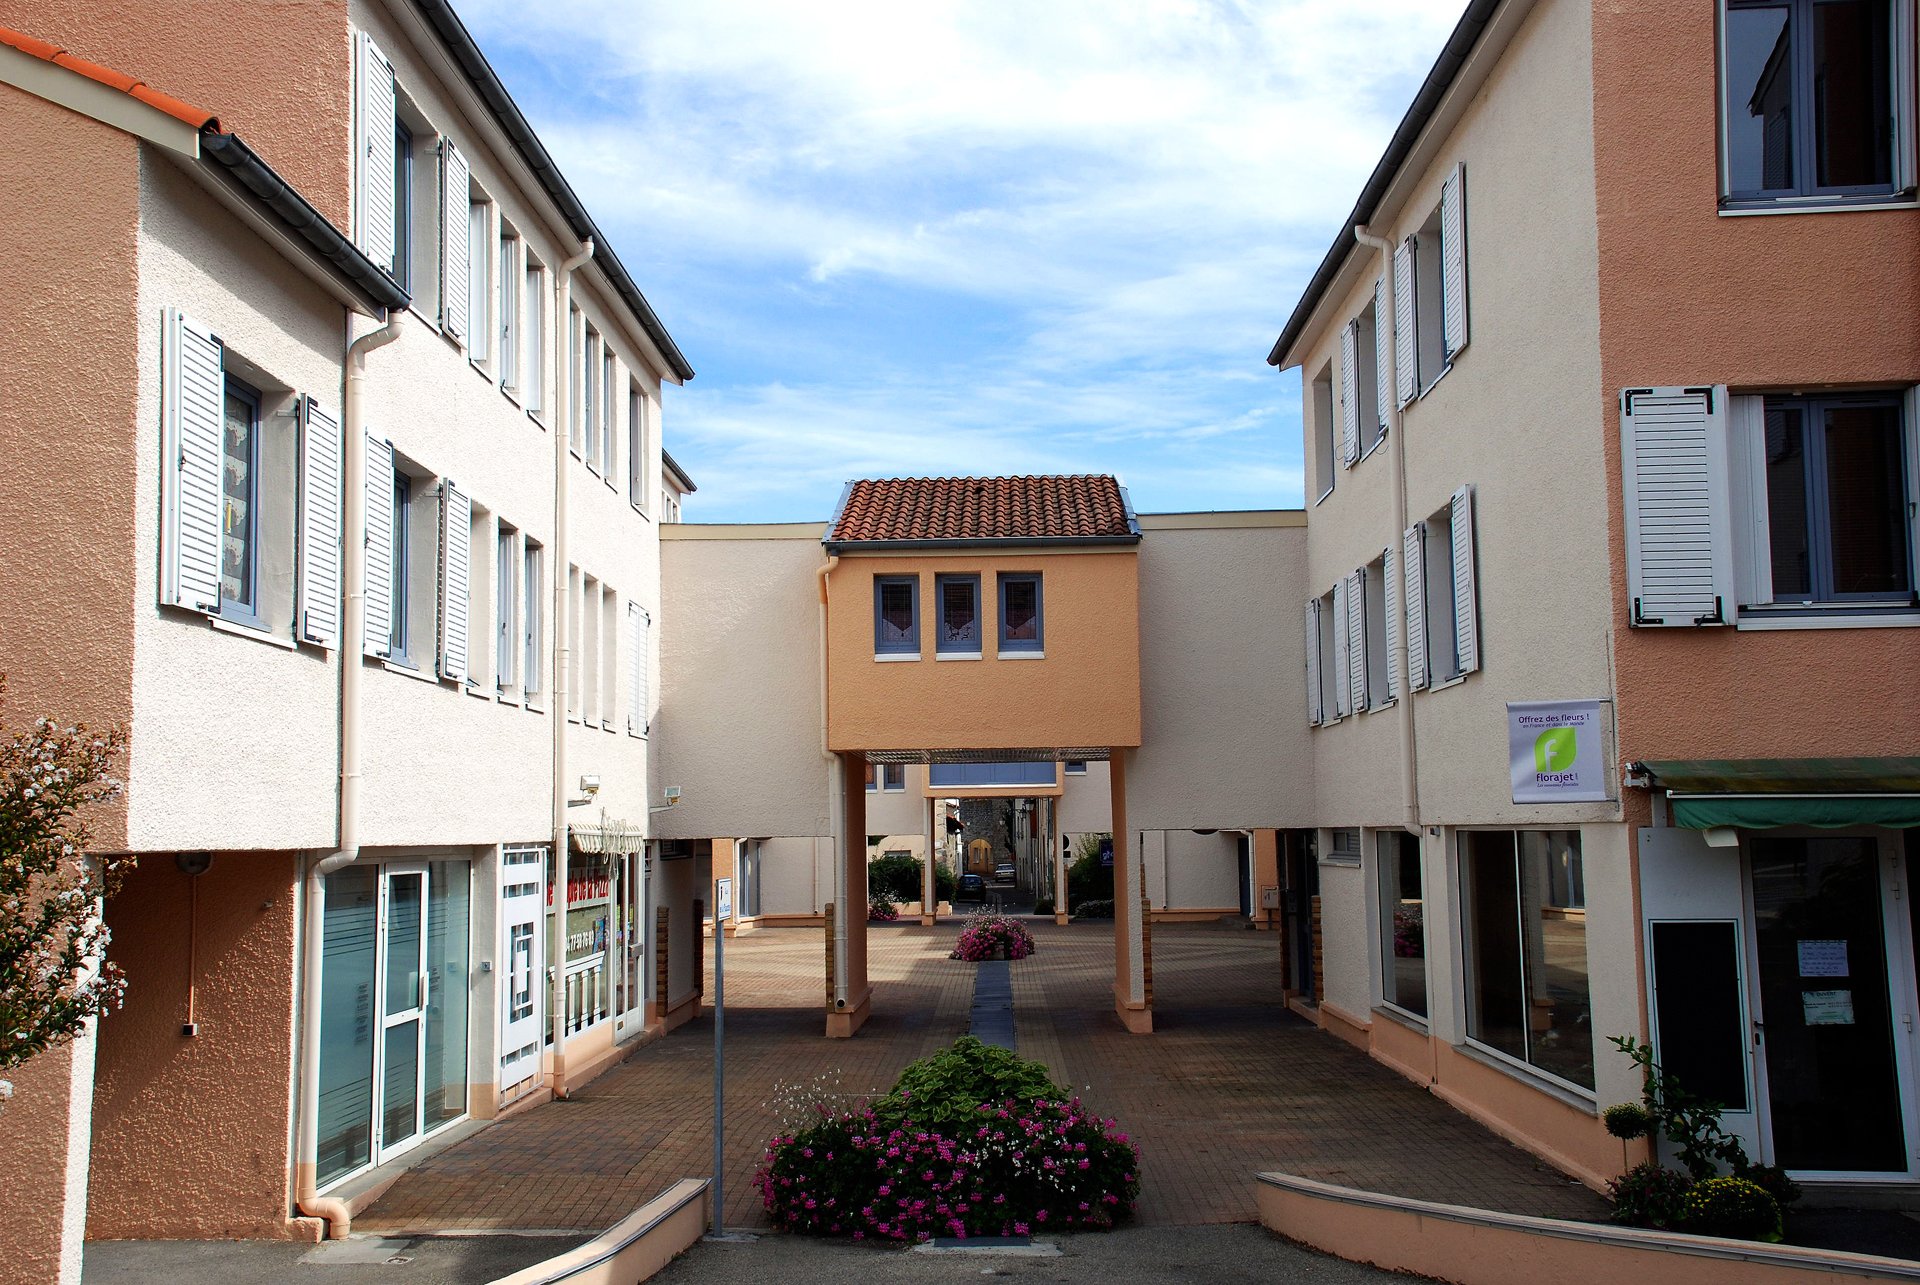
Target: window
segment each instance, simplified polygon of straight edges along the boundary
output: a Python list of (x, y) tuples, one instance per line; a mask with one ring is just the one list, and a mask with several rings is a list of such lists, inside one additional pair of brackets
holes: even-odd
[(1306, 603), (1306, 684), (1310, 724), (1317, 726), (1336, 721), (1350, 712), (1348, 673), (1348, 636), (1345, 626), (1345, 580), (1330, 592)]
[(1341, 458), (1344, 465), (1350, 468), (1377, 446), (1384, 436), (1384, 427), (1377, 402), (1375, 307), (1370, 302), (1360, 316), (1349, 321), (1342, 331), (1340, 344), (1341, 408)]
[(1408, 632), (1409, 686), (1415, 691), (1452, 681), (1480, 669), (1476, 586), (1477, 582), (1473, 489), (1469, 486), (1456, 491), (1448, 506), (1407, 530), (1404, 539), (1405, 620)]
[(1439, 249), (1441, 234), (1440, 211), (1436, 206), (1414, 237), (1415, 295), (1415, 366), (1420, 389), (1424, 393), (1440, 377), (1446, 364), (1441, 322), (1443, 282)]
[(999, 650), (1002, 655), (1015, 654), (1043, 655), (1042, 581), (1038, 573), (999, 573)]
[(1087, 762), (1083, 760), (1066, 760), (1064, 767), (1065, 775), (1087, 775)]
[(1384, 550), (1382, 555), (1361, 571), (1361, 608), (1366, 641), (1363, 682), (1366, 708), (1370, 710), (1383, 708), (1394, 701), (1398, 695), (1392, 672), (1392, 655), (1396, 642), (1390, 629), (1391, 614), (1389, 608), (1391, 563)]
[(875, 656), (908, 656), (919, 659), (919, 635), (917, 599), (919, 583), (917, 577), (881, 576), (875, 578)]
[(616, 398), (616, 357), (610, 346), (603, 344), (600, 371), (600, 391), (603, 473), (610, 486), (614, 484), (617, 456), (618, 404)]
[(1580, 833), (1560, 831), (1470, 832), (1462, 833), (1461, 870), (1462, 934), (1466, 979), (1468, 1036), (1472, 1041), (1587, 1091), (1594, 1088), (1594, 1055), (1584, 909), (1572, 903), (1571, 891), (1582, 885)]
[(522, 278), (519, 262), (521, 242), (503, 225), (499, 246), (499, 329), (498, 374), (501, 387), (511, 392), (517, 392), (520, 382), (519, 311), (519, 296)]
[(1311, 386), (1312, 403), (1316, 502), (1323, 500), (1334, 489), (1337, 470), (1336, 461), (1332, 366), (1330, 362), (1314, 379)]
[(616, 590), (604, 585), (599, 607), (600, 617), (599, 637), (601, 641), (600, 652), (600, 723), (603, 730), (614, 731), (618, 686), (619, 636), (619, 597)]
[[(409, 650), (410, 632), (408, 628), (409, 602), (409, 567), (412, 544), (409, 531), (413, 486), (412, 478), (396, 469), (393, 473), (391, 499), (393, 522), (387, 572), (389, 587), (389, 612), (388, 657), (402, 664), (410, 663)], [(370, 574), (376, 569), (369, 567)]]
[(537, 415), (545, 410), (544, 395), (546, 367), (544, 350), (546, 342), (546, 297), (543, 267), (528, 253), (526, 260), (524, 280), (526, 304), (526, 342), (525, 351), (526, 373), (520, 382), (525, 407)]
[(905, 792), (905, 767), (901, 764), (889, 764), (881, 765), (867, 764), (866, 788), (870, 793), (882, 790), (886, 792)]
[(1428, 1016), (1423, 884), (1419, 837), (1404, 831), (1385, 831), (1376, 835), (1381, 928), (1382, 996), (1383, 1002), (1420, 1017)]
[(582, 363), (579, 378), (581, 397), (578, 416), (584, 438), (585, 462), (589, 469), (598, 472), (601, 466), (600, 461), (601, 436), (596, 410), (596, 386), (598, 378), (600, 339), (598, 333), (591, 325), (586, 325), (581, 358)]
[(936, 575), (936, 590), (939, 615), (936, 654), (958, 657), (978, 657), (981, 653), (979, 606), (980, 580), (978, 575)]
[(629, 687), (628, 702), (628, 731), (631, 736), (644, 737), (650, 733), (650, 692), (651, 670), (650, 647), (651, 617), (638, 603), (630, 600), (627, 606)]
[(1754, 206), (1795, 199), (1885, 197), (1896, 191), (1897, 138), (1911, 90), (1898, 96), (1893, 16), (1897, 5), (1886, 0), (1730, 0), (1724, 5), (1721, 55), (1723, 200), (1728, 204)]
[(483, 200), (471, 200), (467, 209), (468, 250), (467, 259), (468, 278), (467, 301), (468, 318), (466, 328), (470, 358), (477, 362), (487, 362), (490, 352), (491, 321), (489, 316), (490, 292), (490, 206)]
[(261, 448), (259, 392), (230, 376), (225, 379), (221, 464), (221, 541), (219, 615), (247, 624), (257, 623), (259, 615), (260, 512), (259, 493)]
[(578, 307), (569, 306), (567, 343), (568, 361), (568, 376), (567, 429), (570, 447), (577, 456), (583, 451), (581, 407), (582, 337), (582, 320)]
[(1469, 342), (1465, 167), (1458, 163), (1443, 182), (1439, 204), (1431, 210), (1417, 231), (1403, 241), (1393, 258), (1394, 323), (1394, 351), (1398, 402), (1403, 407), (1433, 386)]
[(1328, 845), (1322, 861), (1327, 864), (1358, 866), (1362, 861), (1361, 832), (1356, 826), (1330, 829)]
[(647, 434), (647, 398), (638, 383), (630, 383), (628, 395), (628, 491), (630, 504), (636, 509), (644, 511), (648, 457)]
[(394, 123), (394, 142), (392, 175), (393, 197), (393, 233), (392, 276), (403, 289), (411, 289), (413, 275), (411, 270), (414, 166), (413, 154), (414, 138), (412, 131), (396, 116)]
[(495, 611), (495, 669), (497, 690), (505, 694), (513, 688), (519, 647), (517, 624), (519, 556), (516, 531), (502, 522), (496, 536), (495, 582), (494, 589)]
[(523, 542), (521, 587), (523, 595), (521, 617), (522, 649), (522, 688), (530, 701), (541, 689), (542, 679), (542, 547), (533, 540), (527, 539)]

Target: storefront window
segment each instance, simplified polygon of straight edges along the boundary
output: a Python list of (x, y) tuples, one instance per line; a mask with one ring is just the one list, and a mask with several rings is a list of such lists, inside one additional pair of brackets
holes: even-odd
[(370, 1163), (373, 1090), (374, 1013), (378, 878), (376, 869), (361, 864), (327, 875), (323, 923), (317, 1173), (321, 1185)]
[(1385, 1002), (1424, 1018), (1428, 1013), (1424, 904), (1419, 839), (1405, 831), (1379, 832), (1377, 854), (1381, 915), (1382, 991)]
[(1469, 832), (1463, 835), (1461, 874), (1469, 1037), (1476, 1042), (1582, 1088), (1593, 1088), (1594, 1059), (1584, 909), (1568, 902), (1583, 897), (1579, 832), (1567, 831)]
[[(564, 940), (564, 1027), (568, 1036), (609, 1017), (612, 991), (607, 955), (610, 936), (612, 904), (612, 865), (609, 855), (574, 851), (569, 855), (567, 907)], [(553, 873), (550, 865), (548, 876), (548, 905), (553, 905)], [(555, 965), (555, 943), (549, 941), (549, 967)]]
[(466, 1114), (468, 1085), (469, 965), (471, 926), (470, 865), (465, 861), (437, 861), (429, 864), (429, 899), (427, 956), (431, 977), (425, 1035), (425, 1122), (428, 1131)]

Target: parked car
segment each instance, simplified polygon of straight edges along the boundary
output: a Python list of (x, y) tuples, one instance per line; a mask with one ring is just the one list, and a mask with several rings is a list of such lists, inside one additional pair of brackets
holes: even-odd
[(977, 874), (964, 874), (959, 877), (954, 899), (958, 901), (975, 901), (984, 902), (986, 898), (986, 886), (984, 878)]
[(1016, 868), (1014, 863), (1010, 861), (1002, 861), (995, 867), (995, 879), (1004, 882), (1013, 882), (1016, 877)]

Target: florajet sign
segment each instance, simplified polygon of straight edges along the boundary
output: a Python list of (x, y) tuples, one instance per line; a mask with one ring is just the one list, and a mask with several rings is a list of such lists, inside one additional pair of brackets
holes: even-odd
[(1602, 802), (1610, 799), (1602, 741), (1601, 701), (1511, 702), (1507, 704), (1512, 801), (1516, 803), (1555, 803)]

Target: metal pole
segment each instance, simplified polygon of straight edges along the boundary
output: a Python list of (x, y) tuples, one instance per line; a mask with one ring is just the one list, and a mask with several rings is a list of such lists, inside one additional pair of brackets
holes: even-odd
[(714, 1049), (714, 1146), (712, 1234), (717, 1237), (723, 1235), (724, 1202), (724, 924), (717, 916), (714, 927), (715, 947)]

